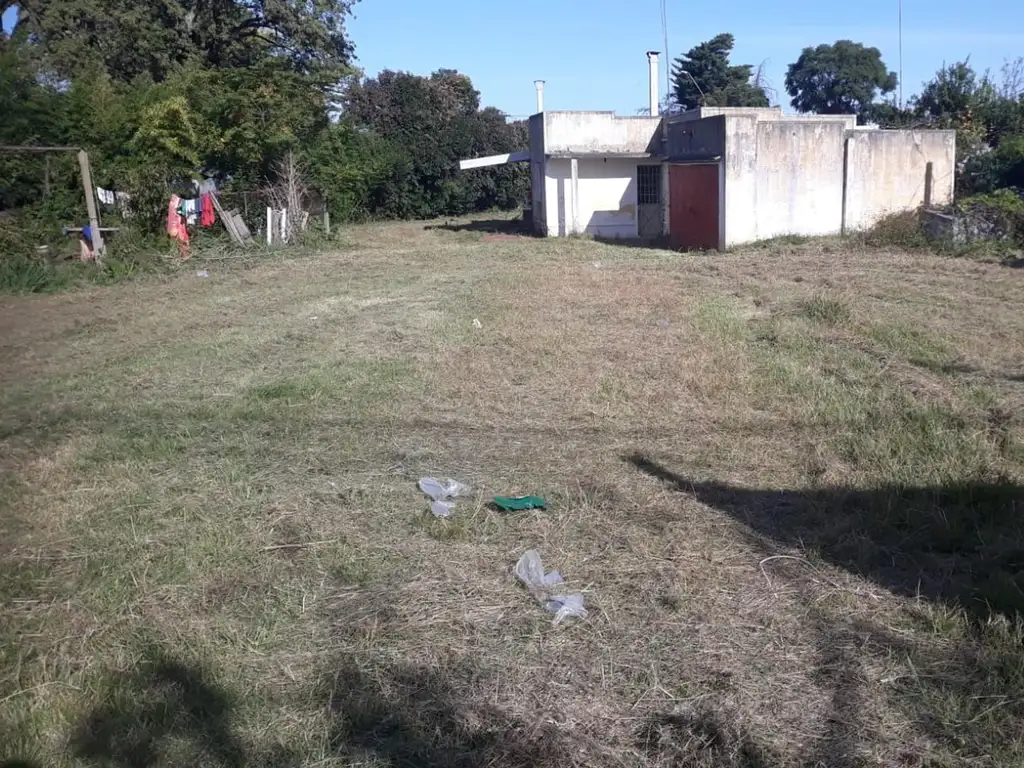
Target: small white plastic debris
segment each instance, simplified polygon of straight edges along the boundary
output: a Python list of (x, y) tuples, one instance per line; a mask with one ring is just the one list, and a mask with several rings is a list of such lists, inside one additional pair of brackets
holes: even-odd
[(468, 486), (450, 478), (442, 482), (434, 478), (424, 477), (419, 480), (418, 485), (421, 491), (432, 499), (431, 512), (438, 518), (448, 518), (453, 516), (454, 504), (445, 500), (470, 493), (472, 489)]
[(479, 319), (475, 319), (474, 318), (473, 323), (474, 328), (478, 329), (482, 329), (482, 325)]
[(209, 274), (208, 270), (204, 269), (197, 271), (196, 276), (200, 278), (208, 278)]
[(468, 486), (461, 483), (453, 479), (449, 478), (443, 482), (431, 477), (424, 477), (419, 480), (418, 486), (422, 492), (429, 496), (435, 501), (439, 501), (464, 495), (470, 493), (472, 489)]
[(442, 501), (433, 501), (431, 504), (431, 511), (436, 517), (443, 518), (448, 518), (452, 516), (454, 504)]
[(602, 267), (601, 263), (599, 262), (594, 262), (593, 265), (594, 268), (599, 269)]
[(533, 597), (543, 604), (547, 611), (556, 614), (553, 623), (557, 624), (569, 617), (585, 618), (587, 614), (584, 604), (584, 596), (578, 593), (572, 594), (553, 594), (550, 588), (563, 583), (563, 578), (557, 570), (545, 574), (540, 554), (535, 550), (528, 550), (520, 559), (513, 570), (515, 574), (526, 586)]

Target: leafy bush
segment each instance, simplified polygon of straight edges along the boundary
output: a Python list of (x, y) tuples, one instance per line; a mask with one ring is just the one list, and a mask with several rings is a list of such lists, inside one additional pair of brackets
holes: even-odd
[(884, 247), (906, 249), (924, 248), (929, 246), (929, 242), (920, 223), (919, 213), (915, 211), (906, 211), (889, 215), (883, 218), (863, 234), (865, 244), (872, 247)]
[(987, 193), (998, 189), (1010, 187), (1024, 189), (1024, 134), (1004, 138), (994, 150), (973, 155), (965, 163), (958, 187), (959, 192), (969, 195)]

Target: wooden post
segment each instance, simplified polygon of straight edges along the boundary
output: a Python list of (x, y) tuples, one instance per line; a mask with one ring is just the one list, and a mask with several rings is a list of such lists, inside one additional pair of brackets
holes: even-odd
[(330, 220), (329, 213), (326, 209), (323, 214), (324, 222), (324, 226), (326, 235), (330, 236)]
[(244, 217), (247, 221), (249, 216), (247, 197), (247, 192), (243, 191), (243, 206)]
[(933, 163), (930, 161), (926, 163), (924, 195), (924, 208), (930, 208), (932, 204), (933, 190)]
[(51, 195), (51, 156), (47, 153), (44, 157), (44, 197), (48, 199)]
[(273, 245), (274, 212), (269, 206), (267, 207), (266, 222), (266, 243), (269, 247)]
[(100, 222), (92, 180), (88, 155), (84, 150), (80, 150), (77, 154), (85, 194), (94, 254), (97, 262), (101, 263), (105, 252), (103, 237), (100, 228)]

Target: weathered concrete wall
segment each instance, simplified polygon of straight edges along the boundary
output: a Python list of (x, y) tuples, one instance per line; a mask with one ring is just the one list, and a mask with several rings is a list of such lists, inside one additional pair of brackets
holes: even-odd
[(781, 121), (794, 122), (841, 122), (850, 129), (856, 128), (856, 115), (785, 114), (780, 106), (766, 108), (738, 107), (702, 107), (668, 118), (668, 122), (701, 120), (709, 117), (722, 116), (732, 119), (738, 117), (754, 117), (759, 122)]
[(718, 116), (700, 120), (666, 121), (664, 146), (666, 155), (671, 159), (697, 159), (723, 155), (725, 150), (726, 117)]
[(724, 212), (725, 232), (723, 240), (726, 247), (757, 240), (756, 202), (757, 182), (757, 117), (752, 115), (726, 118), (724, 188), (719, 195), (724, 202)]
[(543, 235), (547, 234), (546, 174), (545, 166), (544, 143), (544, 121), (543, 114), (536, 114), (530, 117), (528, 124), (530, 153), (531, 189), (533, 224), (534, 231), (538, 234)]
[(693, 121), (718, 116), (739, 117), (756, 117), (761, 120), (772, 119), (780, 119), (783, 115), (782, 108), (778, 106), (766, 108), (740, 107), (701, 107), (678, 114), (669, 118), (669, 122), (680, 121)]
[(806, 235), (823, 235), (841, 232), (843, 212), (843, 144), (847, 131), (842, 121), (759, 122), (757, 130), (756, 239), (760, 240), (787, 234)]
[(925, 203), (926, 170), (928, 162), (932, 163), (931, 205), (944, 205), (952, 202), (955, 171), (955, 131), (907, 131), (887, 130), (848, 132), (846, 148), (847, 156), (845, 230), (852, 231), (869, 228), (886, 215), (916, 208)]
[(760, 120), (756, 115), (730, 116), (726, 122), (725, 173), (725, 243), (726, 247), (787, 234), (814, 235), (838, 233), (842, 227), (843, 143), (846, 133), (846, 120)]
[(660, 136), (661, 118), (645, 116), (631, 117), (620, 117), (611, 112), (544, 112), (544, 151), (549, 154), (574, 153), (634, 153), (659, 152), (661, 147)]
[(566, 159), (548, 159), (545, 163), (545, 180), (544, 184), (546, 233), (549, 236), (564, 236), (570, 233), (568, 228), (571, 224), (571, 212), (567, 209), (571, 202), (570, 179), (570, 161)]
[(548, 224), (547, 233), (552, 236), (570, 234), (573, 230), (574, 210), (580, 231), (596, 236), (615, 238), (637, 238), (637, 208), (636, 161), (625, 159), (597, 159), (589, 158), (577, 160), (577, 181), (578, 197), (574, 203), (570, 159), (554, 158), (547, 161), (546, 190), (547, 201), (546, 214)]

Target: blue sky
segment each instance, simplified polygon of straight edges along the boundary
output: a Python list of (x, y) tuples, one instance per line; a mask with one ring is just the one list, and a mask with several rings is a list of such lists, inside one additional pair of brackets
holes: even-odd
[[(471, 77), (485, 102), (516, 116), (535, 111), (534, 79), (544, 79), (546, 109), (612, 109), (627, 115), (647, 105), (647, 50), (664, 50), (659, 0), (618, 3), (611, 0), (521, 0), (513, 4), (473, 0), (445, 0), (428, 4), (418, 0), (361, 0), (350, 26), (360, 66), (370, 75), (384, 68), (403, 69), (424, 74), (441, 67), (455, 68)], [(846, 38), (879, 48), (889, 69), (898, 71), (897, 0), (859, 0), (847, 3), (810, 3), (805, 0), (733, 0), (727, 4), (668, 1), (669, 49), (673, 57), (722, 31), (736, 35), (733, 63), (766, 63), (766, 73), (787, 107), (783, 76), (802, 48)], [(908, 97), (946, 61), (951, 63), (970, 55), (975, 66), (997, 70), (1006, 59), (1024, 55), (1024, 11), (1017, 0), (903, 0), (904, 95)]]
[[(647, 50), (664, 50), (659, 0), (639, 0), (634, 4), (600, 0), (521, 0), (513, 5), (479, 0), (445, 0), (429, 4), (419, 0), (361, 0), (349, 25), (360, 67), (370, 76), (386, 68), (426, 74), (439, 68), (453, 68), (471, 76), (485, 103), (519, 117), (535, 111), (534, 79), (545, 79), (545, 106), (549, 109), (610, 109), (628, 115), (647, 105)], [(735, 0), (726, 7), (668, 0), (669, 51), (673, 57), (722, 31), (736, 35), (733, 63), (763, 63), (782, 104), (789, 106), (784, 90), (784, 71), (805, 46), (847, 38), (880, 48), (888, 68), (898, 71), (897, 0), (860, 0), (847, 4), (809, 3), (804, 0)], [(908, 98), (945, 62), (951, 63), (969, 55), (976, 68), (997, 71), (1005, 61), (1024, 54), (1024, 13), (1018, 0), (973, 0), (965, 7), (962, 0), (903, 0), (903, 94)], [(4, 17), (5, 30), (12, 20)]]

